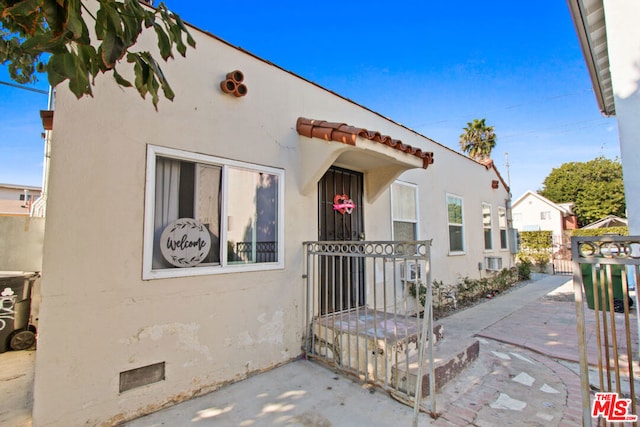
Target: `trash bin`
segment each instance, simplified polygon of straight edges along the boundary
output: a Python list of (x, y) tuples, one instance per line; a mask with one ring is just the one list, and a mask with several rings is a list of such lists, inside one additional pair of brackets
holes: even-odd
[[(626, 271), (624, 265), (611, 265), (611, 278), (613, 289), (614, 311), (623, 311), (623, 301), (624, 295), (622, 283), (622, 274)], [(591, 264), (581, 264), (583, 282), (587, 304), (589, 309), (594, 309), (595, 305), (594, 301), (593, 282)], [(598, 295), (599, 309), (609, 311), (608, 290), (605, 292), (606, 297), (603, 301), (602, 292), (602, 284), (599, 279), (600, 270), (605, 268), (597, 266), (596, 273), (598, 276), (598, 284), (597, 289)], [(604, 276), (604, 280), (608, 285), (608, 278), (605, 270)], [(629, 299), (629, 307), (633, 305), (632, 299)]]
[(39, 275), (38, 273), (9, 272), (0, 272), (0, 354), (10, 349), (15, 350), (24, 350), (32, 347), (35, 343), (35, 329), (29, 324), (31, 311), (31, 291), (33, 284)]

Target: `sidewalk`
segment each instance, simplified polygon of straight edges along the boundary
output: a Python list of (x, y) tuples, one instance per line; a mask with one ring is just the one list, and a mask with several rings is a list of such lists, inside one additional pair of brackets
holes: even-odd
[(0, 354), (0, 426), (15, 427), (29, 427), (32, 425), (31, 420), (35, 358), (35, 351), (27, 350), (29, 351), (10, 351)]
[[(479, 358), (436, 395), (438, 418), (433, 420), (428, 414), (420, 414), (419, 425), (484, 427), (508, 425), (581, 426), (581, 401), (579, 377), (571, 368), (572, 361), (559, 363), (558, 359), (577, 360), (575, 305), (568, 301), (573, 291), (569, 277), (537, 275), (532, 282), (485, 302), (438, 321), (444, 327), (445, 341), (463, 340), (476, 336), (480, 341)], [(125, 424), (129, 427), (170, 426), (304, 426), (322, 427), (337, 426), (411, 426), (413, 409), (391, 399), (385, 392), (356, 382), (309, 361), (299, 360), (228, 386), (207, 395), (190, 400)], [(34, 352), (9, 352), (0, 355), (3, 373), (0, 377), (0, 405), (0, 426), (30, 426), (30, 405), (17, 404), (15, 398), (22, 403), (31, 401)]]
[[(574, 303), (565, 301), (572, 298), (573, 290), (570, 278), (559, 276), (537, 276), (538, 280), (483, 304), (461, 312), (440, 321), (444, 326), (446, 339), (461, 339), (468, 336), (478, 336), (481, 344), (479, 359), (456, 380), (446, 386), (441, 392), (439, 407), (444, 409), (441, 417), (432, 423), (437, 426), (462, 426), (473, 425), (481, 427), (510, 425), (582, 426), (580, 377), (566, 366), (554, 360), (559, 355), (572, 354), (577, 362), (577, 334)], [(561, 335), (556, 327), (555, 317), (560, 317)]]

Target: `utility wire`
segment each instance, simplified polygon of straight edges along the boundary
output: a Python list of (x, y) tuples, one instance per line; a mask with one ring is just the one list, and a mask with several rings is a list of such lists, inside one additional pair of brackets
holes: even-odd
[[(530, 101), (517, 104), (513, 104), (495, 108), (484, 112), (484, 117), (487, 117), (488, 114), (506, 110), (518, 109), (530, 105), (541, 105), (547, 101), (554, 100), (582, 95), (586, 93), (593, 93), (593, 89), (586, 89), (576, 92), (554, 95), (533, 99)], [(417, 126), (418, 128), (428, 126), (437, 125), (450, 122), (458, 122), (458, 119), (468, 118), (474, 114), (469, 115), (460, 115), (453, 117), (451, 117), (441, 120), (423, 122)]]
[(25, 90), (47, 95), (49, 94), (49, 92), (44, 90), (32, 88), (21, 85), (10, 83), (11, 82), (0, 81), (0, 84), (17, 88)]

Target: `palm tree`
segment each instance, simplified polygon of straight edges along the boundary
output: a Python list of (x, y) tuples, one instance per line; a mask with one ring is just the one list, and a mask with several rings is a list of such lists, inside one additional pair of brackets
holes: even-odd
[(495, 147), (497, 138), (493, 126), (487, 126), (485, 122), (484, 118), (480, 120), (476, 119), (467, 123), (467, 127), (463, 128), (464, 132), (460, 136), (459, 142), (462, 151), (468, 153), (469, 156), (477, 160), (484, 160), (490, 157), (491, 151)]

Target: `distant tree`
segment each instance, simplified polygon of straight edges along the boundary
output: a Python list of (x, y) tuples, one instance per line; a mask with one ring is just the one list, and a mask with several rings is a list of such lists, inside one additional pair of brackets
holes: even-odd
[(462, 151), (466, 153), (471, 157), (477, 160), (482, 160), (490, 157), (492, 149), (495, 147), (497, 138), (493, 126), (487, 126), (485, 123), (485, 118), (481, 119), (474, 119), (473, 122), (468, 122), (467, 127), (463, 128), (464, 132), (460, 136), (459, 142)]
[(574, 211), (578, 219), (579, 227), (600, 219), (608, 215), (625, 216), (625, 202), (621, 163), (617, 159), (613, 160), (601, 156), (587, 162), (570, 162), (553, 169), (543, 182), (543, 189), (537, 192), (555, 203), (564, 203), (571, 202), (575, 204)]
[[(135, 52), (131, 50), (144, 28), (153, 28), (157, 39), (160, 56), (165, 61), (173, 57), (173, 47), (184, 57), (187, 44), (195, 48), (195, 43), (179, 16), (170, 12), (162, 2), (154, 9), (142, 6), (138, 0), (97, 0), (95, 9), (88, 8), (85, 1), (77, 0), (0, 0), (0, 65), (7, 65), (11, 79), (19, 83), (35, 82), (37, 72), (46, 72), (50, 85), (54, 87), (68, 79), (71, 91), (79, 98), (85, 95), (91, 96), (95, 77), (100, 73), (111, 72), (118, 85), (126, 87), (134, 86), (143, 98), (150, 93), (153, 104), (157, 108), (159, 88), (167, 99), (173, 99), (174, 94), (158, 63), (148, 51)], [(132, 83), (121, 76), (117, 70), (125, 56), (133, 71), (134, 78)], [(93, 23), (94, 31), (90, 37), (89, 22)], [(94, 34), (96, 40), (90, 40)]]

